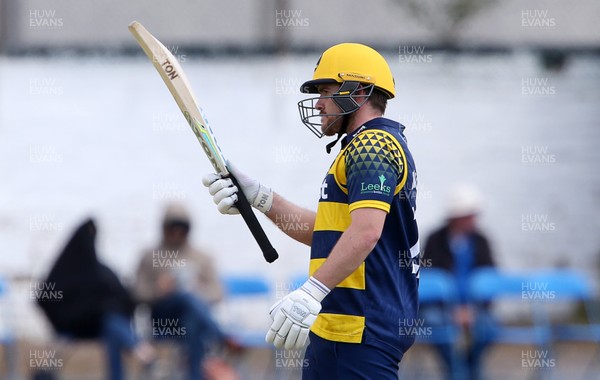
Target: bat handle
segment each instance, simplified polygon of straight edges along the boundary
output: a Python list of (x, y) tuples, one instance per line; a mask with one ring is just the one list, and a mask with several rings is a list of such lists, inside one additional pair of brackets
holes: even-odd
[(228, 177), (232, 180), (233, 184), (239, 189), (237, 193), (238, 199), (236, 206), (261, 249), (264, 257), (267, 262), (271, 263), (279, 257), (277, 252), (271, 244), (262, 227), (252, 209), (252, 207), (245, 196), (239, 183), (233, 174), (229, 173)]

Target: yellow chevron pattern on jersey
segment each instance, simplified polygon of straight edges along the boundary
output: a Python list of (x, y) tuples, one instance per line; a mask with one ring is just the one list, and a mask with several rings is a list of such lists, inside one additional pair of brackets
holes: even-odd
[(346, 160), (345, 164), (358, 174), (363, 175), (374, 175), (387, 168), (381, 167), (389, 162), (392, 162), (398, 165), (392, 168), (397, 172), (398, 178), (402, 178), (395, 187), (394, 194), (398, 194), (406, 181), (407, 171), (403, 169), (407, 166), (406, 158), (395, 138), (387, 132), (379, 130), (368, 130), (358, 134), (355, 138), (351, 140), (344, 152)]

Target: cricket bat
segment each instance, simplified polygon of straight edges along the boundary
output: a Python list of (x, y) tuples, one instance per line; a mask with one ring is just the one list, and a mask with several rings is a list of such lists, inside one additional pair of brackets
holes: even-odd
[(227, 168), (227, 162), (221, 150), (202, 110), (198, 105), (189, 83), (179, 62), (165, 46), (137, 21), (133, 21), (129, 26), (130, 31), (151, 61), (163, 80), (197, 138), (210, 162), (218, 174), (230, 178), (238, 189), (236, 206), (261, 249), (265, 260), (270, 263), (276, 260), (278, 256), (256, 217), (237, 180)]

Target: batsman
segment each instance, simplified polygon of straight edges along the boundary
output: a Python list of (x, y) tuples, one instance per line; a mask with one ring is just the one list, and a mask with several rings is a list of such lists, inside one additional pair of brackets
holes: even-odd
[[(309, 226), (308, 230), (280, 227), (290, 237), (311, 247), (309, 278), (302, 286), (279, 301), (270, 310), (272, 323), (265, 340), (278, 348), (301, 349), (309, 342), (305, 356), (307, 364), (303, 369), (303, 379), (347, 380), (352, 379), (397, 379), (399, 362), (414, 341), (414, 336), (404, 334), (417, 320), (418, 305), (419, 241), (416, 217), (417, 175), (415, 165), (404, 135), (404, 125), (383, 117), (388, 100), (395, 97), (395, 83), (389, 65), (378, 52), (363, 44), (343, 43), (327, 49), (318, 60), (312, 79), (301, 85), (301, 92), (315, 95), (298, 103), (302, 122), (318, 137), (336, 136), (336, 140), (326, 146), (328, 152), (341, 139), (341, 148), (320, 186), (320, 197), (316, 212), (297, 206), (262, 184), (232, 168), (244, 193), (251, 204), (274, 222), (290, 215)], [(221, 213), (235, 214), (238, 189), (229, 179), (210, 173), (203, 180)]]

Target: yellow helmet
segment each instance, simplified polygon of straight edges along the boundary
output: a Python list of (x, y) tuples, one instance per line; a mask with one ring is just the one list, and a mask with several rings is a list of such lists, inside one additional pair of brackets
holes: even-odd
[(326, 50), (320, 57), (313, 74), (313, 79), (306, 82), (301, 86), (301, 92), (306, 93), (318, 93), (316, 85), (321, 84), (334, 82), (341, 83), (345, 81), (354, 81), (367, 84), (373, 84), (375, 88), (382, 90), (388, 96), (388, 100), (395, 97), (395, 88), (393, 76), (387, 63), (383, 57), (375, 50), (365, 45), (354, 43), (343, 43), (334, 46)]

